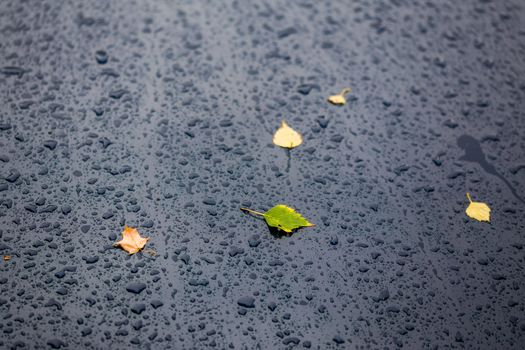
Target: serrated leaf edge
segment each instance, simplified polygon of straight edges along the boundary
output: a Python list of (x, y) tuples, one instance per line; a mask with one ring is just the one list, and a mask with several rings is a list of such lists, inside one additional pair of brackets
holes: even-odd
[(297, 227), (290, 230), (288, 230), (284, 228), (279, 226), (279, 230), (280, 229), (288, 233), (294, 232), (293, 231), (303, 227), (312, 227), (316, 225), (310, 222), (298, 212), (295, 209), (288, 206), (284, 204), (277, 204), (271, 208), (266, 211), (263, 215), (266, 219), (266, 217), (270, 217), (275, 219), (277, 220), (279, 219), (273, 216), (267, 215), (267, 212), (276, 207), (281, 206), (291, 211), (290, 215), (291, 214), (294, 214), (307, 223), (306, 225), (301, 225)]

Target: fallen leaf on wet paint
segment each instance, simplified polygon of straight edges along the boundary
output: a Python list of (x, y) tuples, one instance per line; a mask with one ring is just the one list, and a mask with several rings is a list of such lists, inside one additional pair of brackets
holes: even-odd
[(344, 88), (339, 94), (333, 95), (328, 97), (328, 102), (329, 102), (335, 105), (342, 105), (346, 104), (346, 100), (345, 95), (351, 92), (353, 90), (350, 88)]
[(297, 213), (294, 209), (289, 207), (285, 205), (279, 204), (270, 209), (264, 213), (259, 212), (246, 208), (241, 208), (242, 211), (250, 213), (258, 216), (262, 216), (270, 227), (274, 227), (279, 229), (287, 233), (291, 233), (295, 230), (302, 227), (310, 227), (315, 225), (305, 219), (301, 214)]
[(137, 229), (129, 227), (126, 225), (122, 233), (122, 239), (113, 245), (121, 248), (130, 254), (134, 254), (141, 250), (146, 244), (149, 239), (148, 237), (141, 237)]
[(470, 217), (479, 221), (485, 221), (490, 222), (490, 212), (491, 210), (486, 203), (480, 202), (474, 202), (472, 201), (469, 193), (466, 193), (467, 197), (470, 203), (466, 210), (466, 214)]
[(279, 128), (275, 133), (273, 137), (273, 143), (278, 146), (285, 148), (293, 148), (299, 146), (302, 142), (302, 136), (296, 131), (289, 126), (288, 127), (287, 123), (283, 120)]

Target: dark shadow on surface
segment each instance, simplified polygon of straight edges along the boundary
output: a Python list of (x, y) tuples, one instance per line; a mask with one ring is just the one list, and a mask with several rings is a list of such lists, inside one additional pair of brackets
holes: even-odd
[(286, 149), (287, 159), (287, 163), (286, 172), (289, 173), (291, 166), (291, 149)]
[(493, 165), (488, 162), (484, 153), (482, 149), (479, 141), (473, 137), (469, 135), (461, 135), (457, 140), (458, 146), (463, 149), (465, 153), (459, 160), (478, 163), (486, 172), (497, 177), (505, 183), (508, 187), (514, 196), (521, 202), (525, 203), (525, 201), (518, 195), (513, 187), (496, 169)]
[(278, 238), (290, 237), (293, 233), (288, 233), (275, 227), (272, 227), (267, 224), (268, 230), (269, 228), (270, 233), (273, 237)]

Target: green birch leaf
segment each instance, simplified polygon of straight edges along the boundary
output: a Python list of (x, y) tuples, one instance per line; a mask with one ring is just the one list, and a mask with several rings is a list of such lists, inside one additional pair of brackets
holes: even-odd
[(250, 209), (245, 208), (241, 208), (241, 210), (252, 213), (253, 214), (262, 216), (265, 220), (269, 226), (277, 228), (287, 233), (291, 233), (295, 230), (302, 227), (309, 227), (314, 225), (305, 219), (301, 214), (297, 213), (294, 209), (289, 207), (285, 205), (279, 204), (270, 209), (264, 213), (257, 212)]

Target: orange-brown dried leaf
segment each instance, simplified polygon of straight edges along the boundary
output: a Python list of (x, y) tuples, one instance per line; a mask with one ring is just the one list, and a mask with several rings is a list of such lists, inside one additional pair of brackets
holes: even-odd
[(146, 244), (150, 237), (141, 237), (137, 229), (129, 227), (126, 225), (122, 233), (123, 238), (119, 241), (115, 243), (115, 247), (116, 246), (121, 248), (130, 254), (134, 254), (141, 250)]
[(8, 255), (4, 255), (3, 258), (4, 261), (9, 261), (11, 258), (12, 257)]

